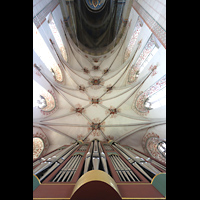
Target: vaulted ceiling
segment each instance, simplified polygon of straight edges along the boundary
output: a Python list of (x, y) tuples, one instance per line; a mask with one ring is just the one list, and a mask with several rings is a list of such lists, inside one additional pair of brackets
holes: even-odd
[[(55, 75), (59, 72), (49, 70), (48, 64), (44, 63), (44, 57), (43, 52), (39, 55), (36, 45), (39, 45), (41, 51), (43, 51), (42, 44), (34, 43), (33, 58), (33, 80), (50, 93), (44, 98), (49, 98), (48, 106), (53, 108), (48, 110), (38, 108), (38, 106), (33, 107), (33, 118), (34, 134), (41, 132), (46, 137), (45, 139), (48, 146), (47, 152), (66, 144), (70, 144), (77, 140), (90, 141), (96, 138), (102, 141), (111, 140), (132, 146), (142, 151), (142, 137), (149, 131), (156, 132), (161, 138), (165, 139), (165, 112), (166, 108), (165, 105), (154, 109), (143, 112), (137, 111), (136, 102), (141, 92), (147, 91), (153, 85), (156, 91), (156, 87), (161, 86), (161, 81), (165, 78), (166, 70), (166, 66), (165, 62), (166, 52), (165, 46), (162, 39), (146, 19), (140, 12), (134, 2), (130, 0), (125, 5), (125, 1), (119, 1), (120, 5), (124, 3), (121, 15), (118, 20), (121, 20), (120, 27), (114, 36), (110, 36), (108, 44), (102, 38), (100, 46), (105, 48), (97, 55), (92, 55), (92, 51), (98, 50), (97, 42), (94, 38), (96, 27), (91, 36), (91, 40), (88, 44), (91, 28), (104, 23), (102, 20), (87, 19), (91, 16), (99, 13), (94, 12), (85, 16), (86, 8), (81, 11), (80, 7), (84, 5), (78, 5), (77, 1), (50, 1), (45, 4), (36, 0), (33, 8), (35, 32), (32, 35), (40, 34), (43, 40), (59, 67), (62, 77), (62, 81), (57, 81)], [(133, 70), (133, 67), (141, 56), (146, 57), (143, 52), (148, 41), (153, 33), (159, 45), (156, 54), (149, 60), (144, 68), (132, 82), (128, 81)], [(53, 18), (68, 57), (65, 59), (56, 42), (56, 37), (51, 30), (49, 25), (50, 17)], [(125, 53), (133, 35), (137, 22), (139, 16), (142, 22), (142, 27), (128, 56), (125, 60)], [(42, 17), (38, 11), (40, 9), (47, 14)], [(113, 18), (113, 25), (109, 25), (111, 32), (116, 22)], [(119, 37), (117, 42), (110, 46), (115, 37)], [(101, 19), (109, 21), (103, 14), (103, 9)], [(107, 7), (110, 1), (106, 1), (105, 9), (109, 9)], [(80, 27), (88, 23), (87, 29)], [(108, 30), (102, 28), (102, 34)], [(71, 16), (68, 11), (73, 8)], [(113, 12), (117, 13), (117, 5)], [(53, 97), (54, 103), (50, 104)], [(95, 4), (95, 1), (87, 1)], [(86, 50), (90, 48), (90, 53)], [(151, 67), (156, 65), (155, 69)], [(142, 5), (143, 1), (138, 5)], [(104, 14), (108, 14), (106, 10)], [(84, 19), (80, 18), (84, 15)], [(75, 44), (75, 40), (79, 41)], [(36, 87), (35, 90), (40, 91)]]

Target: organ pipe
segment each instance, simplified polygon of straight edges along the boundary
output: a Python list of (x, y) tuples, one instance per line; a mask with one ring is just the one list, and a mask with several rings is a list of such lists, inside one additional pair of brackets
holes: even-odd
[(100, 169), (99, 168), (99, 164), (100, 162), (99, 157), (99, 153), (97, 141), (96, 139), (94, 142), (94, 148), (92, 156), (93, 169), (96, 170)]
[(98, 143), (99, 145), (99, 150), (100, 156), (104, 170), (107, 174), (108, 172), (108, 170), (106, 161), (106, 157), (102, 149), (100, 142)]
[(43, 162), (33, 170), (33, 173), (36, 175), (42, 172), (47, 169), (48, 169), (42, 176), (40, 179), (41, 182), (46, 176), (47, 176), (63, 162), (77, 147), (78, 143), (76, 143), (72, 145), (60, 152), (56, 155), (52, 156), (52, 157), (47, 159), (47, 161)]
[(116, 143), (112, 146), (115, 148), (121, 153), (122, 153), (127, 160), (141, 173), (147, 178), (151, 181), (152, 179), (141, 167), (141, 166), (143, 167), (150, 172), (155, 175), (161, 172), (151, 165), (151, 167), (148, 165), (151, 163), (147, 164), (148, 163), (144, 161), (144, 159), (140, 157), (129, 151), (120, 145)]
[(86, 173), (88, 171), (89, 165), (91, 158), (92, 151), (93, 147), (93, 142), (91, 142), (91, 145), (86, 155), (84, 169), (84, 173)]

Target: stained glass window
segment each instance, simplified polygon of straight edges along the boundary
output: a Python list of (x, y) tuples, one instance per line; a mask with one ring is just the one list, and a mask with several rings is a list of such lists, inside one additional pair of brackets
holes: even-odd
[(166, 87), (156, 93), (149, 97), (148, 96), (148, 101), (144, 102), (146, 103), (145, 107), (151, 109), (159, 108), (160, 107), (166, 105)]
[(46, 66), (52, 73), (55, 78), (58, 82), (62, 82), (63, 80), (63, 76), (61, 71), (59, 67), (51, 53), (44, 41), (41, 35), (37, 29), (34, 23), (33, 24), (33, 48), (42, 61)]
[(124, 62), (128, 59), (136, 42), (136, 41), (141, 30), (143, 24), (141, 19), (139, 17), (136, 23), (136, 25), (133, 32), (133, 35), (132, 35), (128, 45), (125, 52), (124, 57)]
[(166, 157), (166, 142), (164, 141), (160, 142), (159, 142), (157, 147), (160, 153), (165, 157)]
[(136, 74), (137, 72), (138, 76), (144, 68), (150, 61), (156, 53), (158, 50), (160, 44), (161, 43), (157, 44), (157, 40), (153, 34), (152, 34), (146, 44), (137, 60), (135, 64), (131, 67), (130, 72), (128, 78), (128, 82), (131, 83), (135, 81), (136, 79), (135, 73)]
[(35, 159), (39, 157), (43, 151), (44, 149), (44, 144), (42, 139), (37, 137), (34, 137), (33, 140), (33, 159)]
[(59, 32), (57, 28), (54, 20), (51, 14), (49, 16), (49, 21), (48, 19), (49, 26), (55, 39), (58, 46), (62, 55), (62, 56), (67, 63), (67, 53), (62, 40)]
[(33, 79), (33, 107), (37, 107), (43, 111), (48, 111), (48, 112), (53, 110), (55, 108), (56, 104), (55, 105), (55, 100), (51, 93), (46, 90), (40, 85), (35, 81)]
[(166, 75), (165, 75), (158, 80), (152, 85), (143, 92), (144, 91), (139, 91), (134, 100), (133, 105), (132, 107), (134, 111), (140, 115), (144, 116), (148, 114), (149, 112), (149, 110), (157, 108), (165, 105), (166, 103)]

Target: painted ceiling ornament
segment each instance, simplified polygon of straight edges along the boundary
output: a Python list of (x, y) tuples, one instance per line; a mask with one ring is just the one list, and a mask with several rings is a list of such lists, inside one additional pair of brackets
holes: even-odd
[(43, 131), (39, 128), (37, 126), (37, 131), (34, 131), (33, 136), (33, 159), (35, 159), (41, 156), (45, 155), (49, 147), (49, 143), (47, 137)]
[(102, 98), (98, 98), (97, 96), (93, 96), (90, 98), (91, 97), (88, 98), (90, 102), (90, 104), (91, 104), (97, 107), (97, 104), (101, 104), (102, 102)]
[(102, 127), (102, 125), (105, 125), (105, 121), (101, 123), (101, 120), (98, 118), (94, 118), (92, 121), (92, 123), (88, 122), (88, 125), (90, 125), (90, 127), (88, 127), (88, 131), (89, 133), (92, 129), (93, 133), (92, 131), (91, 135), (96, 136), (100, 136), (101, 134), (100, 130), (104, 132), (105, 131), (105, 127)]
[(57, 103), (57, 99), (53, 91), (52, 90), (48, 90), (48, 93), (47, 91), (42, 93), (41, 94), (41, 95), (45, 100), (46, 105), (41, 107), (41, 108), (39, 107), (42, 114), (44, 115), (48, 115), (54, 113), (58, 108)]
[(82, 106), (81, 104), (76, 104), (75, 107), (77, 108), (71, 108), (70, 111), (73, 112), (75, 111), (78, 116), (81, 116), (81, 114), (86, 112), (86, 111)]
[(142, 116), (147, 116), (147, 115), (149, 112), (148, 108), (147, 110), (144, 104), (146, 99), (148, 98), (144, 95), (146, 94), (143, 94), (143, 91), (138, 91), (135, 97), (134, 97), (132, 109), (139, 115)]
[(107, 94), (111, 93), (113, 89), (114, 85), (113, 87), (112, 84), (108, 84), (110, 85), (107, 85), (106, 90)]
[(95, 89), (100, 89), (101, 87), (102, 85), (103, 87), (104, 82), (102, 78), (96, 77), (92, 77), (94, 78), (90, 78), (88, 81), (88, 84), (92, 87), (90, 88), (97, 90)]
[(99, 66), (93, 66), (93, 70), (99, 70)]
[(83, 92), (87, 90), (86, 89), (84, 85), (79, 85), (78, 88), (80, 92), (85, 93)]
[(156, 70), (158, 66), (158, 64), (156, 65), (151, 65), (148, 70), (151, 70), (152, 72), (151, 77), (155, 76), (158, 72)]
[(153, 132), (149, 132), (148, 134), (148, 132), (143, 136), (142, 141), (142, 146), (144, 150), (144, 152), (148, 155), (149, 155), (154, 158), (162, 162), (166, 163), (166, 159), (163, 156), (158, 149), (158, 144), (162, 141), (164, 141), (158, 137), (160, 136), (158, 135)]
[(128, 45), (125, 51), (124, 58), (124, 62), (129, 58), (131, 53), (133, 49), (133, 47), (134, 47), (140, 32), (143, 25), (143, 23), (140, 17), (138, 17), (138, 19), (136, 23), (136, 25), (133, 32), (133, 35), (132, 35)]
[(94, 11), (97, 11), (101, 9), (101, 7), (102, 9), (105, 3), (105, 0), (85, 0), (88, 7)]
[(44, 147), (44, 144), (41, 138), (35, 137), (33, 139), (33, 159), (35, 159), (39, 157), (43, 151)]
[[(148, 114), (150, 109), (146, 107), (146, 102), (148, 102), (148, 98), (153, 95), (157, 93), (159, 91), (165, 87), (166, 87), (166, 75), (165, 75), (162, 77), (152, 85), (143, 92), (144, 91), (138, 91), (134, 99), (132, 108), (138, 115), (145, 116)], [(157, 68), (153, 67), (151, 67), (155, 70)]]
[(108, 69), (104, 69), (103, 72), (104, 76), (105, 75), (109, 72), (109, 67)]
[(133, 82), (137, 81), (137, 80), (139, 76), (139, 68), (137, 67), (132, 67), (129, 74), (129, 83), (133, 83)]
[(89, 74), (90, 73), (88, 69), (87, 68), (83, 68), (83, 72), (86, 74)]
[[(135, 82), (137, 79), (136, 72), (139, 71), (140, 71), (140, 69), (143, 65), (144, 62), (153, 50), (156, 45), (155, 36), (152, 34), (146, 44), (141, 53), (136, 62), (130, 69), (128, 77), (128, 82), (129, 84)], [(139, 44), (137, 45), (142, 45), (140, 44)]]
[(100, 100), (99, 99), (95, 99), (93, 98), (92, 97), (91, 102), (94, 106), (94, 104), (99, 104)]
[(117, 117), (117, 113), (121, 111), (121, 109), (120, 108), (116, 108), (112, 106), (109, 106), (111, 107), (107, 110), (105, 112), (106, 115), (110, 114), (111, 116), (111, 118), (116, 118)]

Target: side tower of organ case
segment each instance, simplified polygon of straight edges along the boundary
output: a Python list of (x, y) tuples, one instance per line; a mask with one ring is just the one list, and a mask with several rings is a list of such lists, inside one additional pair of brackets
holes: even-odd
[(130, 147), (118, 144), (112, 141), (106, 142), (101, 142), (97, 140), (94, 140), (90, 143), (79, 141), (69, 146), (64, 146), (49, 153), (41, 158), (34, 160), (33, 165), (33, 174), (37, 179), (38, 185), (33, 192), (33, 199), (79, 199), (125, 199), (166, 199), (165, 188), (166, 165), (157, 160), (142, 153)]

